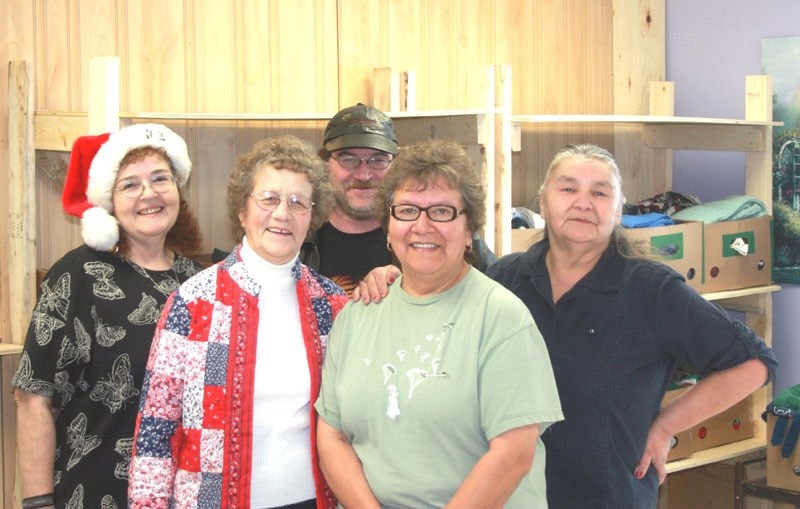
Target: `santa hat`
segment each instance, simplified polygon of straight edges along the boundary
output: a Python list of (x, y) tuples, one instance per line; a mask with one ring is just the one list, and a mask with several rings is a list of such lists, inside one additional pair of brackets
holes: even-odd
[(67, 213), (81, 218), (83, 241), (95, 250), (108, 250), (114, 247), (119, 239), (118, 221), (113, 217), (112, 193), (121, 160), (133, 149), (148, 146), (164, 149), (171, 162), (179, 186), (184, 186), (191, 172), (191, 163), (185, 141), (170, 129), (160, 124), (137, 124), (124, 128), (116, 133), (80, 137), (74, 142), (62, 196), (62, 206)]

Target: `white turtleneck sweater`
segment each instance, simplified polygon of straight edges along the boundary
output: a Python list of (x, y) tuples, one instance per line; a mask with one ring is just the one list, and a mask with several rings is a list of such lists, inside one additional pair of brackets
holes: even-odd
[(315, 491), (310, 446), (310, 375), (300, 321), (295, 279), (290, 274), (296, 258), (283, 265), (275, 265), (260, 257), (244, 238), (241, 256), (248, 270), (261, 285), (259, 297), (259, 313), (253, 410), (253, 442), (251, 496), (251, 508), (265, 508), (286, 505), (315, 498)]

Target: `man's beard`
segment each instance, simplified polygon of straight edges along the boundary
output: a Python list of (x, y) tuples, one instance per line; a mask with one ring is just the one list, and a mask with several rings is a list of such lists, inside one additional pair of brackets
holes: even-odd
[(335, 189), (335, 197), (338, 211), (350, 218), (356, 220), (368, 220), (375, 219), (377, 215), (376, 204), (375, 200), (371, 205), (364, 207), (356, 207), (352, 206), (346, 193), (350, 189), (376, 189), (376, 186), (368, 185), (351, 185), (345, 190), (338, 188)]

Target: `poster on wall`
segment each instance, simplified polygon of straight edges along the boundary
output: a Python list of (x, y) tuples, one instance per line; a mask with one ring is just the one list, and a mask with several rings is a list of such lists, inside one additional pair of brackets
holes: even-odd
[(773, 120), (783, 122), (783, 126), (774, 128), (773, 137), (773, 154), (774, 278), (777, 283), (800, 284), (800, 36), (794, 37), (771, 38), (762, 40), (762, 73), (771, 75), (773, 79)]

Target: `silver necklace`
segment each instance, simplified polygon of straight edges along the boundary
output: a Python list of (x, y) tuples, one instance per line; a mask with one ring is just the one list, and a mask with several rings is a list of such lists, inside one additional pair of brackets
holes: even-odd
[(125, 256), (121, 257), (138, 273), (150, 281), (151, 281), (155, 289), (164, 295), (168, 296), (178, 289), (180, 285), (180, 280), (174, 267), (174, 261), (170, 269), (174, 277), (167, 274), (165, 279), (157, 282), (151, 277), (147, 270)]

